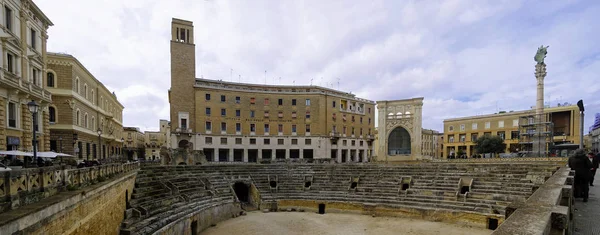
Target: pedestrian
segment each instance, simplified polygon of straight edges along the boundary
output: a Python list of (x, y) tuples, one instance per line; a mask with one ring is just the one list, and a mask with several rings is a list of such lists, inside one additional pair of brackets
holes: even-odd
[(573, 156), (568, 159), (568, 164), (571, 169), (575, 171), (574, 183), (574, 187), (575, 195), (583, 198), (583, 202), (587, 202), (588, 200), (590, 176), (591, 176), (592, 162), (587, 158), (584, 149), (579, 149), (575, 151)]
[(588, 155), (590, 160), (592, 163), (591, 175), (590, 180), (590, 186), (594, 186), (593, 184), (596, 172), (600, 164), (600, 154), (594, 155), (593, 153), (589, 153)]

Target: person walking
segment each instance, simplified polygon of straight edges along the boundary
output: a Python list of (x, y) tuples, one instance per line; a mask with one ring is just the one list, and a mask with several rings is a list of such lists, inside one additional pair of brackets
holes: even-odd
[(591, 175), (590, 180), (590, 186), (594, 186), (594, 184), (593, 184), (596, 172), (600, 164), (600, 154), (594, 155), (593, 153), (589, 153), (588, 155), (590, 160), (592, 163)]
[(575, 170), (574, 187), (575, 195), (583, 198), (583, 202), (588, 202), (589, 185), (591, 173), (592, 166), (592, 162), (586, 156), (584, 149), (579, 149), (575, 151), (573, 156), (568, 159), (568, 164), (571, 169)]

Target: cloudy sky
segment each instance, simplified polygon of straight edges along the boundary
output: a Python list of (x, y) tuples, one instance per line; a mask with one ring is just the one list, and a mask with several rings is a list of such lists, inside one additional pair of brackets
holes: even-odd
[(287, 1), (141, 0), (114, 0), (92, 1), (70, 0), (34, 0), (55, 25), (49, 29), (48, 51), (69, 53), (76, 57), (119, 98), (125, 107), (124, 125), (138, 126), (143, 130), (158, 130), (158, 119), (169, 119), (167, 91), (170, 86), (170, 63), (169, 46), (171, 17), (194, 21), (195, 31), (197, 77), (262, 83), (267, 69), (267, 84), (311, 84), (325, 86), (350, 92), (371, 100), (401, 99), (421, 96), (425, 97), (423, 127), (443, 130), (443, 119), (462, 116), (494, 113), (499, 110), (523, 110), (535, 105), (534, 53), (540, 45), (550, 45), (548, 50), (545, 100), (551, 105), (583, 99), (586, 106), (586, 131), (593, 121), (593, 114), (600, 111), (600, 49), (598, 45), (600, 1), (554, 0), (510, 0), (380, 1), (376, 0), (364, 1), (329, 0), (325, 1)]

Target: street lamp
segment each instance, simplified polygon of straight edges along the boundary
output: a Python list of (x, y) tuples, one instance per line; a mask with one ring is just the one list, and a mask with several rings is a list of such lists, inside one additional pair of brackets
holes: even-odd
[[(36, 132), (35, 127), (36, 129), (36, 124), (37, 118), (36, 118), (39, 106), (35, 101), (36, 100), (33, 100), (27, 104), (30, 112), (32, 113), (32, 124), (33, 122), (32, 128), (33, 138), (32, 142), (33, 146), (33, 159), (36, 160), (37, 158), (37, 149), (36, 142), (37, 144)], [(26, 163), (27, 165), (27, 160)]]
[(102, 149), (101, 140), (101, 136), (102, 132), (101, 128), (97, 128), (99, 129), (97, 130), (99, 143), (98, 150), (99, 150), (98, 153), (99, 153), (98, 155), (98, 159), (102, 158), (101, 157)]
[(124, 149), (124, 138), (121, 138), (122, 148), (120, 150), (121, 159), (124, 160), (123, 147)]

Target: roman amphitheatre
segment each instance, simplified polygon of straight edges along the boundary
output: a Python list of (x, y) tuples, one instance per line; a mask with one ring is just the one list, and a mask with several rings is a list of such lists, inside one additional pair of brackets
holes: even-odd
[(505, 162), (498, 161), (421, 163), (417, 164), (393, 165), (364, 163), (346, 164), (299, 163), (243, 164), (214, 164), (187, 166), (148, 165), (141, 168), (137, 174), (131, 199), (127, 203), (124, 220), (120, 230), (120, 234), (196, 234), (200, 232), (208, 234), (438, 234), (541, 234), (568, 233), (572, 229), (570, 184), (572, 177), (561, 159), (522, 159)]

